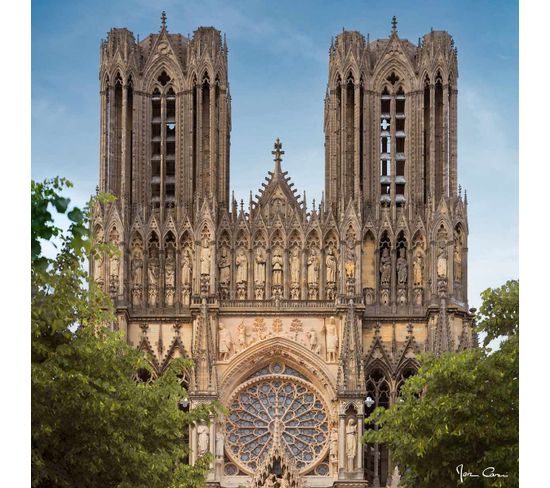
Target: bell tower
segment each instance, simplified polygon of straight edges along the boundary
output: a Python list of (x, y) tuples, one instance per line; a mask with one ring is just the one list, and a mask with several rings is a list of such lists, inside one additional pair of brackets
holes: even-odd
[(101, 45), (101, 60), (100, 71), (101, 95), (100, 190), (114, 194), (118, 199), (120, 210), (126, 220), (134, 219), (137, 211), (144, 220), (154, 213), (162, 222), (170, 211), (181, 212), (193, 202), (200, 202), (206, 199), (221, 207), (227, 208), (229, 199), (229, 160), (230, 98), (227, 74), (227, 46), (219, 31), (212, 27), (201, 27), (190, 37), (168, 33), (166, 13), (162, 13), (160, 31), (137, 41), (131, 32), (123, 28), (113, 28)]

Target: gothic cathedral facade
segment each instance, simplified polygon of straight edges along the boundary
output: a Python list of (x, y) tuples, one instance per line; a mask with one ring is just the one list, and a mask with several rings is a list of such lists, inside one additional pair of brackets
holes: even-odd
[(91, 275), (114, 300), (117, 320), (113, 327), (124, 331), (127, 342), (145, 353), (159, 376), (174, 357), (191, 357), (195, 365), (183, 377), (190, 407), (217, 399), (227, 407), (227, 414), (190, 429), (191, 464), (206, 451), (214, 455), (208, 486), (295, 487), (386, 486), (394, 468), (390, 452), (382, 445), (362, 445), (363, 419), (377, 406), (388, 407), (398, 400), (401, 383), (418, 369), (417, 355), (425, 350), (437, 354), (476, 346), (477, 341), (467, 301), (467, 200), (457, 183), (457, 51), (448, 32), (431, 30), (414, 44), (399, 37), (395, 18), (388, 38), (370, 41), (357, 31), (344, 31), (334, 38), (329, 51), (329, 75), (325, 101), (325, 191), (320, 204), (306, 205), (284, 169), (282, 144), (277, 140), (272, 151), (274, 163), (266, 163), (267, 176), (257, 195), (244, 204), (230, 197), (229, 177), (231, 113), (226, 39), (214, 27), (200, 27), (190, 36), (169, 33), (164, 14), (160, 31), (139, 41), (126, 28), (113, 28), (101, 45), (100, 81), (101, 119), (99, 190), (117, 196), (116, 202), (95, 205), (91, 224), (97, 237), (120, 247), (121, 255), (92, 261)]

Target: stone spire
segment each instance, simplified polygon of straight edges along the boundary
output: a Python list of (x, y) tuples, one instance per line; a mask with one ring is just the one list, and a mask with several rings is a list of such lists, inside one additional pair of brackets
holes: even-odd
[(274, 160), (275, 164), (274, 174), (280, 174), (281, 172), (281, 167), (282, 157), (285, 153), (282, 149), (282, 143), (281, 143), (279, 138), (277, 138), (274, 144), (274, 149), (271, 153), (275, 156)]

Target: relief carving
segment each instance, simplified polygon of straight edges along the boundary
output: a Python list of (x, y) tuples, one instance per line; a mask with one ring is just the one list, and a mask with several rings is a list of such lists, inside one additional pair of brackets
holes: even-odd
[(336, 321), (335, 317), (330, 317), (326, 326), (326, 338), (327, 360), (329, 362), (336, 362), (338, 354), (339, 341), (337, 328)]
[(221, 361), (225, 361), (229, 359), (229, 357), (232, 345), (232, 341), (230, 332), (226, 329), (222, 322), (219, 325), (218, 340), (219, 338), (218, 344), (219, 358)]

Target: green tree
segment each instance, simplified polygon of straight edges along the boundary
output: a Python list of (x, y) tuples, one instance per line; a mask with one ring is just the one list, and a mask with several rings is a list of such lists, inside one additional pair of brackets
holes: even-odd
[[(485, 346), (456, 354), (450, 352), (439, 357), (424, 354), (419, 358), (421, 365), (417, 374), (406, 381), (400, 393), (400, 401), (388, 409), (376, 409), (366, 421), (378, 424), (378, 430), (367, 431), (364, 441), (386, 443), (391, 451), (392, 459), (400, 467), (405, 485), (416, 488), (469, 486), (474, 487), (514, 487), (519, 485), (519, 423), (519, 322), (518, 315), (519, 281), (509, 281), (500, 288), (487, 290), (482, 293), (483, 302), (478, 315), (478, 330), (487, 334), (485, 344), (497, 337), (502, 337), (500, 348), (493, 352)], [(457, 469), (462, 464), (464, 473), (480, 474), (479, 478), (465, 476), (462, 484)], [(508, 477), (483, 477), (484, 469), (486, 475), (497, 473)]]
[[(186, 394), (180, 383), (179, 375), (190, 365), (184, 360), (174, 361), (171, 367), (156, 381), (149, 383), (136, 382), (136, 372), (143, 369), (151, 371), (149, 364), (144, 356), (127, 345), (119, 333), (109, 331), (105, 325), (114, 319), (111, 302), (88, 278), (84, 266), (90, 254), (116, 252), (104, 244), (96, 244), (89, 232), (89, 207), (69, 209), (69, 200), (61, 195), (63, 188), (71, 184), (65, 180), (57, 178), (39, 183), (31, 182), (32, 227), (31, 231), (32, 331), (31, 349), (32, 413), (32, 487), (54, 487), (180, 487), (191, 488), (201, 486), (211, 460), (209, 455), (204, 456), (192, 467), (185, 462), (188, 451), (183, 439), (191, 423), (207, 419), (210, 412), (217, 411), (219, 405), (211, 404), (184, 413), (179, 407), (179, 400)], [(41, 243), (56, 238), (58, 250), (56, 258), (46, 258)], [(69, 227), (65, 232), (55, 224), (52, 209), (69, 218)], [(99, 200), (108, 201), (113, 197), (100, 195)]]

